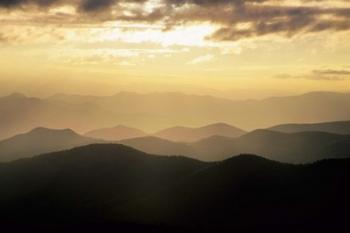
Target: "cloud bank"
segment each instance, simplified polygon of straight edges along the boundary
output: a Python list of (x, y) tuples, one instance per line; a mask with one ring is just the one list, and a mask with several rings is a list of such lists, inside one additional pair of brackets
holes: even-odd
[(350, 70), (340, 70), (327, 69), (323, 70), (314, 70), (309, 73), (300, 75), (281, 74), (274, 77), (276, 78), (281, 79), (302, 79), (313, 80), (318, 81), (316, 80), (327, 81), (341, 81), (350, 78)]
[[(280, 0), (69, 0), (0, 0), (0, 7), (6, 12), (16, 11), (20, 14), (30, 12), (48, 12), (46, 17), (32, 19), (44, 23), (58, 23), (62, 24), (75, 23), (94, 23), (108, 21), (119, 21), (153, 23), (163, 24), (165, 30), (170, 30), (174, 26), (179, 25), (209, 23), (219, 27), (214, 33), (208, 36), (209, 40), (224, 41), (235, 41), (243, 39), (268, 35), (277, 35), (285, 37), (291, 37), (301, 34), (307, 34), (328, 31), (346, 31), (350, 29), (350, 3), (346, 0), (319, 0), (315, 1), (309, 0), (290, 1)], [(66, 14), (58, 13), (54, 15), (49, 13), (51, 9), (65, 6), (74, 7), (75, 14)]]

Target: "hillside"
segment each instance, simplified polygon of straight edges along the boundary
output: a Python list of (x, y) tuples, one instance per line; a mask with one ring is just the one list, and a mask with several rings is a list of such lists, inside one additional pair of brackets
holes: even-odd
[(216, 135), (230, 137), (237, 137), (242, 135), (246, 133), (246, 132), (233, 126), (227, 124), (221, 123), (213, 124), (197, 128), (181, 127), (174, 127), (162, 130), (154, 134), (157, 137), (163, 138), (168, 140), (180, 142), (193, 142)]
[(35, 155), (57, 151), (69, 149), (75, 147), (95, 143), (102, 142), (104, 141), (89, 138), (81, 136), (77, 134), (73, 131), (69, 129), (58, 129), (36, 128), (24, 134), (19, 135), (0, 141), (0, 162), (11, 161), (22, 158), (31, 157)]
[(350, 206), (348, 181), (350, 177), (350, 160), (329, 160), (302, 166), (284, 164), (249, 155), (242, 155), (217, 163), (205, 163), (181, 157), (168, 157), (148, 155), (142, 152), (120, 145), (90, 145), (63, 152), (59, 152), (5, 164), (0, 164), (0, 187), (6, 187), (0, 194), (0, 202), (2, 209), (0, 215), (3, 224), (14, 223), (22, 224), (29, 223), (33, 226), (37, 224), (58, 224), (62, 227), (76, 225), (88, 230), (90, 225), (97, 226), (100, 230), (105, 227), (128, 230), (135, 226), (141, 229), (153, 229), (153, 232), (165, 232), (172, 229), (177, 229), (181, 232), (206, 231), (251, 232), (265, 231), (274, 232), (307, 232), (318, 230), (329, 230), (348, 229), (346, 214)]
[[(180, 143), (167, 140), (155, 137), (147, 136), (149, 137), (145, 137), (129, 139), (119, 141), (120, 144), (126, 145), (151, 154), (162, 155), (182, 155), (190, 157), (192, 157), (196, 154), (191, 146), (184, 143)], [(198, 159), (202, 159), (199, 156)]]
[(285, 124), (279, 125), (272, 127), (269, 128), (269, 130), (277, 131), (287, 133), (303, 132), (308, 131), (312, 131), (317, 132), (315, 131), (324, 132), (339, 134), (350, 135), (350, 121), (341, 121), (337, 122), (325, 122), (321, 123), (305, 124)]
[[(256, 130), (235, 139), (231, 139), (220, 137), (214, 137), (196, 142), (192, 146), (195, 150), (197, 155), (204, 158), (207, 160), (214, 160), (226, 158), (235, 155), (247, 153), (252, 154), (258, 154), (267, 158), (278, 161), (292, 163), (306, 163), (329, 158), (342, 158), (350, 156), (347, 149), (350, 149), (350, 144), (347, 143), (350, 137), (345, 135), (341, 135), (319, 132), (305, 132), (289, 134), (276, 132), (267, 130)], [(336, 148), (333, 143), (338, 143)]]
[[(79, 223), (87, 221), (95, 221), (101, 218), (104, 222), (111, 216), (108, 212), (123, 204), (158, 191), (176, 183), (196, 170), (208, 165), (202, 162), (181, 157), (174, 157), (152, 156), (125, 146), (113, 144), (99, 144), (86, 146), (66, 151), (58, 152), (5, 164), (0, 164), (0, 187), (7, 187), (0, 194), (0, 203), (2, 207), (8, 206), (6, 216), (0, 214), (3, 224), (6, 220), (24, 223), (28, 222), (35, 223), (41, 222), (56, 223)], [(40, 195), (44, 192), (44, 196)]]
[(268, 130), (257, 130), (236, 138), (220, 136), (214, 136), (191, 143), (186, 143), (174, 142), (154, 137), (137, 138), (119, 141), (121, 143), (149, 153), (161, 155), (182, 155), (205, 161), (216, 161), (226, 159), (234, 155), (245, 154), (258, 154), (266, 158), (282, 162), (295, 163), (305, 163), (312, 162), (328, 158), (345, 158), (350, 157), (349, 150), (350, 152), (350, 136), (344, 135), (333, 134), (322, 132), (304, 132), (287, 134)]
[(21, 158), (29, 157), (40, 154), (68, 149), (79, 146), (95, 143), (116, 142), (151, 154), (162, 155), (180, 155), (205, 161), (217, 161), (226, 159), (234, 155), (245, 154), (258, 154), (266, 158), (278, 161), (292, 163), (304, 163), (316, 161), (328, 158), (345, 158), (350, 157), (350, 136), (319, 132), (282, 133), (268, 130), (257, 130), (236, 138), (220, 136), (213, 136), (191, 143), (176, 142), (156, 137), (150, 136), (126, 139), (117, 141), (107, 141), (80, 136), (71, 130), (53, 130), (42, 128), (38, 128), (28, 133), (16, 136), (6, 140), (0, 141), (0, 150), (1, 152), (0, 161), (9, 161)]

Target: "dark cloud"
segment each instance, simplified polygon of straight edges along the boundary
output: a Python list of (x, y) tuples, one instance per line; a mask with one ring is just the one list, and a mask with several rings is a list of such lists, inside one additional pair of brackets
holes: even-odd
[(324, 70), (314, 70), (309, 73), (305, 74), (299, 75), (281, 74), (274, 77), (276, 78), (281, 79), (303, 79), (314, 80), (333, 81), (341, 81), (350, 78), (350, 70), (337, 70), (328, 69)]
[(34, 5), (40, 7), (47, 7), (55, 4), (59, 4), (72, 5), (84, 11), (90, 12), (93, 11), (105, 10), (117, 3), (117, 0), (74, 0), (68, 1), (70, 0), (0, 0), (0, 6), (8, 8), (12, 8), (21, 6), (30, 5)]
[[(178, 20), (182, 20), (203, 21), (213, 22), (221, 25), (221, 28), (212, 35), (209, 39), (220, 40), (236, 40), (249, 37), (261, 36), (271, 34), (282, 34), (289, 37), (293, 36), (299, 33), (310, 33), (319, 32), (327, 30), (333, 30), (338, 31), (350, 29), (350, 14), (346, 14), (350, 9), (336, 8), (302, 7), (278, 6), (253, 4), (253, 5), (228, 6), (222, 7), (213, 6), (204, 8), (204, 7), (193, 8), (183, 15), (178, 15)], [(244, 29), (240, 27), (243, 23), (248, 24)]]
[(179, 6), (179, 5), (190, 4), (205, 6), (214, 5), (223, 5), (230, 4), (239, 5), (243, 5), (249, 3), (258, 3), (267, 2), (267, 0), (166, 0), (167, 3)]
[(82, 9), (85, 11), (89, 12), (93, 11), (104, 10), (109, 8), (117, 2), (116, 0), (84, 0), (86, 1), (82, 1), (80, 5), (81, 9)]
[[(298, 34), (315, 33), (325, 31), (344, 31), (350, 29), (350, 7), (334, 7), (330, 5), (326, 7), (321, 7), (320, 5), (304, 6), (292, 6), (285, 4), (281, 4), (283, 0), (278, 1), (260, 0), (163, 0), (163, 5), (157, 8), (152, 12), (145, 12), (142, 5), (149, 0), (39, 0), (0, 0), (0, 7), (11, 8), (18, 6), (34, 5), (45, 8), (53, 5), (62, 4), (74, 5), (80, 14), (84, 14), (84, 19), (91, 22), (96, 21), (118, 20), (133, 21), (154, 22), (158, 21), (164, 23), (166, 29), (170, 29), (175, 25), (208, 22), (218, 25), (219, 29), (212, 35), (207, 38), (221, 41), (223, 40), (230, 41), (273, 34), (278, 34), (287, 37), (291, 37)], [(140, 6), (132, 9), (125, 9), (120, 3), (136, 3)], [(76, 18), (81, 21), (81, 15), (77, 15)], [(323, 0), (316, 0), (315, 2), (323, 3)], [(122, 14), (126, 10), (131, 14)], [(343, 0), (344, 4), (349, 1)], [(302, 0), (305, 2), (312, 0)]]
[(108, 11), (111, 7), (115, 6), (120, 2), (129, 2), (142, 4), (148, 0), (0, 0), (0, 7), (7, 8), (11, 9), (11, 8), (28, 6), (30, 5), (44, 8), (55, 5), (70, 5), (75, 7), (83, 12), (106, 11)]
[(45, 7), (49, 6), (55, 3), (60, 2), (60, 0), (0, 0), (0, 7), (4, 7), (8, 8), (21, 6), (26, 5), (35, 5)]
[(313, 73), (317, 75), (337, 75), (346, 76), (350, 76), (350, 70), (337, 70), (327, 69), (325, 70), (314, 70)]

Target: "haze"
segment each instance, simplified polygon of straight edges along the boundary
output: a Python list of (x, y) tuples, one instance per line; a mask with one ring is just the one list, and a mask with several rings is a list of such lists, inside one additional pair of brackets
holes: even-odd
[(273, 233), (320, 232), (349, 232), (350, 185), (350, 0), (0, 0), (0, 223), (2, 232), (128, 232), (155, 233), (268, 232)]
[(233, 99), (251, 99), (300, 94), (312, 91), (325, 91), (348, 92), (350, 88), (350, 42), (349, 22), (350, 2), (345, 0), (327, 1), (296, 0), (230, 1), (155, 0), (132, 1), (128, 0), (109, 1), (86, 0), (67, 1), (61, 0), (39, 1), (37, 0), (0, 1), (0, 94), (5, 95), (15, 92), (21, 92), (31, 96), (45, 97), (58, 93), (100, 95), (111, 95), (120, 91), (145, 92), (167, 92), (178, 91), (190, 94), (210, 95)]

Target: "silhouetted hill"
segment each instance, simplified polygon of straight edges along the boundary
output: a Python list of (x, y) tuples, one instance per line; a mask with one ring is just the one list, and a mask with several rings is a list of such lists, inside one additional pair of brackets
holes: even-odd
[(154, 134), (155, 136), (169, 140), (173, 141), (184, 142), (193, 142), (216, 135), (224, 136), (229, 137), (237, 137), (243, 135), (245, 132), (242, 130), (230, 125), (222, 123), (216, 123), (218, 124), (213, 124), (197, 128), (181, 127), (174, 127), (162, 130)]
[(85, 135), (89, 137), (102, 139), (111, 141), (114, 140), (120, 140), (134, 138), (143, 137), (147, 135), (146, 133), (138, 129), (124, 126), (122, 125), (118, 125), (118, 126), (111, 128), (107, 128), (94, 130), (86, 133)]
[[(268, 232), (272, 231), (303, 232), (327, 231), (337, 229), (341, 230), (343, 226), (348, 226), (345, 214), (350, 203), (348, 197), (350, 190), (347, 185), (349, 174), (348, 168), (350, 164), (350, 160), (324, 161), (312, 165), (302, 166), (294, 166), (278, 163), (253, 156), (238, 156), (198, 172), (181, 185), (169, 190), (164, 194), (156, 195), (124, 207), (126, 213), (132, 216), (138, 216), (142, 221), (151, 223), (153, 219), (170, 224), (196, 227), (201, 226), (210, 231), (214, 231), (218, 228), (229, 229), (236, 229), (239, 233), (243, 229), (247, 232)], [(176, 200), (169, 203), (169, 200)]]
[(68, 149), (79, 146), (100, 142), (102, 142), (101, 140), (97, 140), (81, 136), (77, 134), (73, 131), (69, 129), (64, 129), (62, 130), (58, 129), (36, 128), (25, 134), (18, 135), (11, 138), (0, 141), (0, 162), (9, 161), (41, 154)]
[(349, 196), (350, 160), (328, 160), (306, 165), (291, 165), (279, 163), (251, 155), (243, 155), (231, 158), (221, 162), (206, 163), (181, 157), (154, 156), (120, 145), (104, 145), (91, 145), (0, 165), (0, 187), (7, 187), (0, 192), (0, 201), (1, 209), (0, 216), (2, 224), (55, 224), (62, 225), (81, 224), (81, 230), (92, 225), (101, 230), (104, 226), (113, 227), (115, 232), (127, 226), (136, 226), (158, 232), (175, 229), (179, 232), (221, 232), (225, 231), (250, 232), (316, 232), (349, 230), (347, 215), (350, 205)]
[(198, 141), (191, 144), (191, 146), (194, 150), (196, 153), (194, 154), (202, 159), (202, 160), (207, 161), (217, 161), (226, 159), (232, 156), (233, 155), (237, 155), (236, 144), (233, 142), (236, 141), (232, 138), (221, 136), (211, 136), (213, 137), (206, 138)]
[[(258, 154), (267, 158), (283, 162), (296, 163), (305, 163), (330, 158), (348, 157), (350, 154), (344, 149), (349, 147), (347, 144), (350, 136), (333, 134), (321, 132), (305, 132), (289, 134), (266, 130), (257, 130), (235, 139), (232, 139), (220, 137), (215, 137), (196, 142), (192, 146), (195, 150), (198, 156), (205, 158), (205, 160), (212, 160), (228, 158), (232, 155), (242, 154), (243, 153)], [(338, 147), (333, 147), (334, 143), (337, 143)]]
[(0, 193), (0, 202), (2, 207), (8, 207), (6, 216), (1, 216), (3, 223), (6, 219), (26, 223), (64, 222), (77, 223), (84, 221), (104, 221), (113, 216), (105, 214), (117, 207), (175, 184), (196, 170), (208, 165), (202, 162), (181, 157), (175, 157), (153, 156), (125, 146), (113, 144), (97, 144), (49, 154), (5, 164), (0, 164), (0, 185), (8, 187)]
[(338, 141), (341, 141), (349, 137), (348, 136), (319, 132), (306, 132), (287, 134), (280, 133), (264, 130), (257, 130), (238, 139), (235, 141), (239, 152), (243, 150), (247, 153), (251, 153), (258, 152), (265, 157), (280, 161), (296, 163), (302, 163), (315, 161), (327, 158), (337, 158), (337, 155), (325, 153), (329, 145)]
[(256, 130), (237, 138), (233, 138), (221, 136), (214, 136), (191, 143), (174, 142), (154, 137), (145, 137), (119, 141), (122, 144), (130, 146), (148, 153), (163, 155), (182, 155), (198, 159), (204, 161), (217, 161), (227, 159), (233, 155), (244, 154), (258, 154), (264, 157), (283, 162), (294, 163), (307, 163), (329, 158), (345, 158), (350, 157), (350, 143), (349, 145), (350, 136), (334, 134), (322, 132), (304, 132), (287, 134), (269, 130)]
[(327, 145), (323, 153), (324, 154), (328, 156), (330, 156), (334, 158), (349, 158), (350, 156), (350, 137), (348, 137), (331, 143)]
[(269, 128), (269, 130), (271, 130), (288, 133), (303, 132), (308, 131), (312, 131), (317, 132), (315, 131), (324, 132), (339, 134), (350, 135), (350, 121), (340, 121), (338, 122), (325, 122), (321, 123), (305, 124), (284, 124), (276, 126)]

